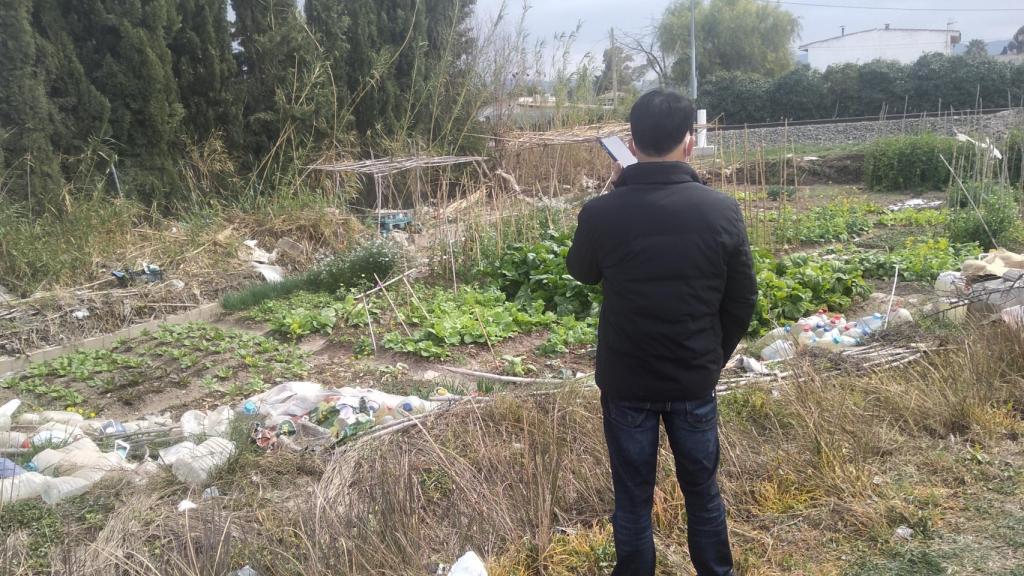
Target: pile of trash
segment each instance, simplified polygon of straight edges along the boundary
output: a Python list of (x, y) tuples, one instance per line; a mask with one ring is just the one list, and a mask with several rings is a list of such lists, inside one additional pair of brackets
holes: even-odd
[(948, 271), (940, 274), (935, 283), (935, 290), (940, 299), (935, 310), (948, 320), (955, 322), (964, 322), (968, 313), (984, 316), (996, 315), (1013, 328), (1024, 329), (1024, 255), (1000, 249), (964, 262), (960, 271)]
[(761, 359), (765, 361), (787, 360), (795, 356), (799, 350), (813, 348), (831, 351), (839, 351), (864, 345), (868, 337), (872, 334), (897, 325), (914, 323), (913, 314), (903, 308), (896, 306), (888, 316), (878, 312), (850, 322), (841, 314), (831, 315), (824, 309), (813, 315), (800, 319), (794, 324), (776, 328), (758, 340), (755, 346), (761, 349)]
[[(107, 474), (117, 472), (131, 475), (134, 479), (141, 480), (158, 468), (157, 464), (140, 454), (133, 454), (133, 446), (117, 438), (131, 430), (136, 432), (166, 427), (171, 423), (168, 418), (157, 416), (122, 424), (111, 420), (85, 420), (81, 414), (62, 411), (48, 411), (14, 415), (22, 403), (15, 398), (0, 407), (0, 502), (4, 503), (39, 497), (50, 504), (84, 493)], [(37, 451), (31, 460), (21, 466), (7, 457)], [(113, 439), (113, 450), (104, 453), (93, 439)]]
[[(211, 474), (228, 461), (238, 448), (232, 438), (235, 419), (244, 416), (250, 442), (264, 449), (314, 450), (328, 448), (369, 429), (385, 429), (444, 406), (459, 397), (447, 395), (433, 401), (411, 396), (399, 396), (368, 388), (325, 388), (313, 382), (286, 382), (244, 401), (234, 408), (225, 405), (210, 411), (187, 410), (176, 423), (166, 414), (123, 423), (114, 420), (86, 419), (79, 413), (62, 411), (16, 414), (22, 403), (16, 399), (0, 407), (0, 503), (40, 497), (50, 505), (84, 493), (108, 474), (121, 473), (141, 481), (154, 472), (168, 468), (179, 481), (197, 487), (207, 483)], [(22, 465), (9, 458), (21, 457)], [(104, 452), (99, 445), (113, 446)]]
[(268, 449), (282, 448), (296, 450), (321, 448), (344, 440), (372, 428), (386, 426), (398, 421), (431, 411), (446, 404), (442, 401), (424, 400), (415, 396), (399, 396), (368, 388), (325, 388), (314, 382), (286, 382), (246, 400), (237, 407), (236, 412), (257, 418), (250, 437), (258, 446)]

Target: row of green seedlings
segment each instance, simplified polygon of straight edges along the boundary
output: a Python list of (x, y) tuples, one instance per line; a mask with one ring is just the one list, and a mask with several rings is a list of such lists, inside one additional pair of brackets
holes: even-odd
[(304, 377), (308, 373), (307, 354), (290, 344), (236, 330), (225, 330), (206, 323), (189, 323), (178, 325), (166, 325), (152, 333), (146, 333), (134, 339), (117, 341), (110, 349), (75, 352), (44, 363), (33, 364), (23, 373), (0, 381), (0, 388), (13, 390), (32, 406), (43, 408), (56, 407), (86, 411), (87, 391), (100, 395), (131, 397), (134, 389), (144, 386), (183, 388), (195, 383), (220, 395), (239, 398), (263, 391), (278, 380)]
[(1024, 194), (1020, 189), (989, 182), (966, 182), (961, 190), (959, 182), (950, 188), (946, 207), (939, 210), (908, 210), (888, 211), (873, 202), (843, 198), (809, 210), (800, 211), (787, 207), (765, 213), (762, 220), (767, 224), (767, 230), (754, 225), (750, 231), (752, 241), (758, 245), (811, 245), (855, 240), (862, 237), (876, 227), (913, 227), (940, 231), (956, 244), (978, 243), (985, 248), (1000, 246), (1018, 249), (1024, 248), (1024, 226), (1021, 222), (1019, 214)]

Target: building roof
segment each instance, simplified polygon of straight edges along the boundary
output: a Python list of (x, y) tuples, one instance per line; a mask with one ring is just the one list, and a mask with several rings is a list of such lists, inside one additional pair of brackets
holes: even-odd
[(799, 46), (798, 49), (802, 51), (811, 46), (839, 39), (866, 33), (878, 31), (887, 32), (931, 32), (955, 34), (959, 37), (961, 34), (959, 30), (947, 29), (924, 29), (902, 28), (894, 28), (886, 27), (884, 28), (874, 28), (841, 35), (812, 42)]

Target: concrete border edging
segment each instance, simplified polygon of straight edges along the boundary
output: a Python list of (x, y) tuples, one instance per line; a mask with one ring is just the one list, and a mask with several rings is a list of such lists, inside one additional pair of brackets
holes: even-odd
[(181, 324), (194, 321), (207, 321), (220, 315), (223, 311), (219, 303), (215, 302), (193, 308), (183, 313), (152, 320), (142, 323), (129, 326), (115, 332), (81, 340), (66, 345), (47, 348), (16, 357), (0, 357), (0, 379), (21, 371), (32, 364), (48, 361), (67, 354), (82, 350), (92, 350), (109, 347), (118, 339), (136, 337), (145, 331), (153, 331), (165, 324)]

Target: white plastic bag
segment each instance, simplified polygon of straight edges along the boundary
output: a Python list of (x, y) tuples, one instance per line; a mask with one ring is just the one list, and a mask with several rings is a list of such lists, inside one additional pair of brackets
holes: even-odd
[(468, 551), (454, 563), (449, 573), (449, 576), (487, 576), (487, 571), (486, 566), (476, 553), (472, 551)]
[(41, 474), (34, 472), (26, 472), (12, 478), (4, 479), (0, 479), (0, 503), (8, 503), (38, 497), (51, 479)]
[(202, 485), (206, 482), (210, 474), (225, 463), (235, 451), (234, 443), (222, 438), (210, 438), (191, 452), (183, 454), (177, 458), (172, 466), (172, 472), (181, 481), (194, 486)]

